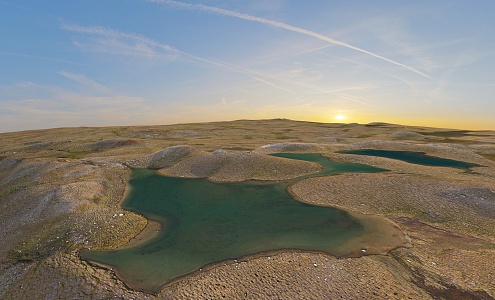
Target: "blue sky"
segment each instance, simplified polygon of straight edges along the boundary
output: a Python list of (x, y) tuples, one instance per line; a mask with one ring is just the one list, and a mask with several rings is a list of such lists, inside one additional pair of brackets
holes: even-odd
[(242, 119), (285, 118), (325, 122), (351, 122), (366, 123), (375, 121), (449, 128), (474, 129), (495, 129), (495, 17), (495, 0), (466, 1), (354, 1), (236, 0), (184, 1), (144, 0), (66, 1), (0, 0), (0, 132), (57, 127), (165, 124)]

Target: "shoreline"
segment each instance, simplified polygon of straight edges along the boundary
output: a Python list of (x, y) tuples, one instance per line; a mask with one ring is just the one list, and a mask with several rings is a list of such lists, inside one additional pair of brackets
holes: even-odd
[[(335, 247), (335, 251), (330, 252), (293, 249), (281, 249), (256, 253), (237, 258), (230, 258), (216, 262), (210, 263), (199, 268), (195, 271), (174, 278), (152, 291), (132, 286), (111, 266), (91, 261), (99, 266), (110, 270), (128, 287), (134, 290), (154, 295), (161, 293), (165, 288), (173, 285), (179, 281), (197, 276), (200, 272), (214, 269), (221, 266), (236, 264), (240, 261), (247, 262), (254, 259), (273, 256), (285, 253), (314, 253), (329, 256), (335, 258), (360, 258), (364, 256), (377, 255), (387, 255), (392, 251), (401, 248), (412, 248), (412, 238), (405, 232), (392, 220), (384, 216), (360, 212), (354, 210), (350, 207), (345, 207), (333, 204), (329, 205), (322, 205), (316, 204), (310, 201), (305, 201), (296, 195), (291, 189), (294, 184), (302, 184), (306, 180), (319, 177), (329, 177), (333, 175), (322, 176), (318, 176), (317, 173), (312, 173), (317, 176), (311, 176), (312, 174), (303, 175), (289, 180), (254, 180), (250, 179), (242, 180), (241, 182), (253, 181), (268, 182), (282, 182), (287, 181), (286, 191), (296, 201), (316, 206), (329, 207), (340, 209), (359, 221), (364, 226), (364, 231), (358, 235)], [(145, 242), (150, 240), (159, 235), (163, 228), (159, 222), (147, 219), (144, 215), (132, 211), (126, 210), (144, 217), (147, 221), (146, 226), (135, 236), (130, 239), (128, 243), (110, 251), (116, 251), (131, 248)], [(129, 184), (124, 196), (120, 203), (121, 207), (131, 189)], [(318, 154), (331, 160), (332, 158), (321, 153)], [(218, 182), (218, 181), (205, 178), (206, 180)], [(171, 176), (159, 173), (157, 174), (164, 176)], [(231, 182), (226, 180), (222, 180), (220, 182)], [(347, 253), (341, 255), (336, 253)]]
[[(4, 258), (9, 254), (15, 254), (0, 274), (0, 299), (54, 298), (69, 299), (85, 293), (103, 298), (144, 299), (247, 299), (305, 298), (310, 299), (340, 298), (347, 299), (456, 299), (495, 299), (495, 276), (492, 263), (495, 259), (495, 131), (461, 131), (380, 123), (368, 125), (296, 122), (287, 120), (241, 121), (230, 122), (118, 127), (67, 128), (4, 134), (0, 164), (5, 207), (0, 217), (6, 225), (0, 250)], [(333, 160), (350, 163), (360, 163), (390, 170), (387, 174), (343, 174), (323, 180), (315, 179), (292, 188), (299, 196), (315, 205), (338, 207), (350, 213), (356, 212), (389, 219), (399, 226), (412, 240), (414, 247), (394, 249), (386, 255), (366, 255), (357, 259), (289, 250), (275, 256), (265, 253), (236, 262), (226, 260), (172, 281), (161, 289), (157, 297), (131, 289), (117, 277), (110, 267), (83, 260), (77, 256), (81, 247), (96, 249), (119, 249), (141, 234), (142, 241), (154, 234), (148, 219), (138, 213), (123, 209), (121, 205), (133, 192), (127, 188), (131, 169), (124, 167), (126, 161), (143, 160), (143, 164), (155, 153), (157, 162), (167, 164), (181, 153), (164, 149), (189, 144), (196, 154), (209, 153), (222, 148), (212, 160), (200, 161), (206, 164), (232, 156), (242, 158), (246, 173), (267, 174), (279, 182), (288, 170), (292, 174), (303, 168), (285, 164), (275, 173), (271, 164), (260, 163), (260, 168), (251, 163), (256, 156), (229, 152), (251, 152), (317, 152)], [(420, 166), (385, 158), (339, 154), (340, 150), (369, 149), (424, 152), (430, 155), (484, 165), (466, 173), (452, 168)], [(226, 171), (238, 178), (232, 164)], [(38, 216), (31, 222), (21, 222), (28, 216)], [(25, 255), (33, 261), (21, 260)], [(41, 203), (46, 209), (39, 213)], [(17, 255), (17, 250), (22, 250), (22, 257)], [(170, 154), (167, 159), (159, 154)], [(380, 225), (371, 219), (371, 224)]]
[[(170, 286), (182, 279), (196, 276), (199, 272), (213, 269), (219, 266), (229, 264), (265, 257), (269, 257), (283, 253), (314, 253), (331, 256), (335, 258), (358, 258), (371, 255), (386, 255), (391, 251), (403, 247), (407, 248), (412, 247), (410, 237), (400, 229), (400, 227), (391, 220), (381, 216), (364, 214), (340, 207), (332, 205), (323, 207), (331, 207), (342, 210), (360, 222), (364, 228), (363, 232), (340, 245), (336, 246), (332, 252), (317, 251), (294, 249), (281, 249), (256, 253), (237, 258), (230, 258), (205, 265), (190, 273), (179, 276), (163, 284), (155, 291), (151, 291), (132, 286), (119, 274), (118, 270), (111, 266), (94, 261), (84, 259), (79, 255), (80, 259), (111, 271), (128, 287), (134, 290), (154, 295), (159, 294), (165, 287)], [(125, 244), (109, 251), (117, 251), (131, 248), (151, 240), (159, 235), (163, 229), (160, 222), (149, 219), (145, 216), (136, 212), (124, 209), (126, 211), (134, 213), (143, 217), (147, 220), (147, 224), (138, 234), (133, 237)], [(298, 198), (291, 190), (291, 186), (296, 183), (303, 181), (308, 178), (303, 178), (300, 180), (296, 180), (290, 183), (286, 188), (287, 193), (295, 200), (299, 202), (314, 205), (316, 205)], [(127, 184), (127, 187), (123, 198), (120, 203), (121, 209), (123, 203), (131, 190), (131, 186)], [(86, 249), (83, 251), (92, 251)]]
[(138, 234), (133, 237), (125, 244), (116, 248), (111, 250), (112, 251), (128, 249), (136, 246), (147, 241), (149, 241), (159, 236), (162, 230), (162, 227), (160, 222), (148, 219), (146, 219), (147, 223), (145, 227)]
[[(351, 245), (348, 249), (356, 248), (360, 248), (356, 245), (368, 245), (365, 247), (361, 247), (361, 250), (365, 249), (367, 254), (374, 255), (384, 255), (393, 250), (402, 247), (408, 248), (412, 247), (411, 239), (408, 234), (401, 230), (400, 226), (391, 220), (383, 216), (363, 213), (358, 212), (348, 208), (337, 205), (318, 205), (309, 201), (305, 201), (294, 193), (291, 188), (293, 184), (297, 183), (301, 184), (305, 179), (301, 181), (293, 182), (287, 187), (287, 191), (291, 196), (295, 200), (306, 204), (324, 207), (330, 207), (342, 210), (347, 213), (352, 217), (358, 220), (365, 228), (364, 232), (345, 243), (347, 245)], [(386, 238), (389, 240), (384, 242), (382, 238)], [(378, 240), (382, 242), (377, 242)]]
[(131, 248), (147, 240), (151, 240), (159, 235), (162, 229), (162, 227), (159, 221), (149, 219), (144, 215), (134, 211), (128, 210), (123, 208), (123, 204), (131, 192), (132, 188), (133, 187), (129, 184), (133, 168), (125, 163), (124, 164), (130, 171), (128, 178), (125, 178), (125, 186), (123, 195), (119, 202), (119, 206), (123, 211), (135, 214), (145, 219), (147, 224), (141, 229), (139, 233), (130, 238), (125, 244), (118, 246), (110, 251), (121, 250)]

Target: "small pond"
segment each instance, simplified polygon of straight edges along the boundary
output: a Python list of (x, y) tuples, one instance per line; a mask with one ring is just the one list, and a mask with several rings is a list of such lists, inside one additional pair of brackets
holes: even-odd
[[(130, 182), (131, 190), (122, 207), (141, 214), (147, 218), (161, 223), (163, 229), (157, 237), (132, 248), (110, 251), (81, 251), (81, 258), (110, 266), (115, 269), (118, 275), (132, 288), (154, 293), (173, 279), (193, 272), (207, 265), (231, 259), (237, 259), (250, 255), (288, 249), (293, 249), (325, 252), (337, 255), (345, 255), (338, 246), (363, 232), (363, 224), (343, 210), (327, 207), (321, 207), (305, 204), (294, 200), (287, 191), (287, 186), (296, 180), (281, 182), (267, 182), (251, 181), (239, 183), (217, 183), (202, 179), (191, 179), (161, 176), (149, 169), (134, 169)], [(277, 156), (318, 162), (323, 165), (323, 170), (311, 176), (320, 176), (345, 172), (379, 172), (385, 170), (363, 165), (332, 162), (318, 154), (278, 154)]]
[(362, 155), (375, 156), (389, 158), (404, 161), (410, 163), (422, 165), (431, 166), (451, 167), (465, 169), (472, 167), (478, 166), (479, 165), (466, 162), (443, 158), (427, 155), (423, 152), (401, 151), (384, 150), (366, 149), (359, 150), (355, 150), (343, 151), (339, 153)]

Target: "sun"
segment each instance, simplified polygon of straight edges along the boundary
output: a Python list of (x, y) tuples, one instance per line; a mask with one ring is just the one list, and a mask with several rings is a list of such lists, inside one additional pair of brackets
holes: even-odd
[(341, 121), (345, 120), (346, 117), (344, 115), (340, 114), (338, 115), (336, 115), (335, 118), (337, 121)]

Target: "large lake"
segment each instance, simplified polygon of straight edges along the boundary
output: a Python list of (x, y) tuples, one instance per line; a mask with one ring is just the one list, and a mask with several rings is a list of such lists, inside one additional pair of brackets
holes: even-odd
[[(149, 169), (134, 169), (130, 183), (130, 192), (123, 204), (123, 208), (139, 213), (151, 220), (160, 221), (163, 229), (159, 235), (151, 240), (132, 248), (110, 251), (81, 251), (82, 258), (113, 267), (118, 274), (130, 287), (150, 292), (157, 292), (165, 284), (176, 278), (190, 273), (210, 264), (231, 259), (236, 259), (255, 254), (280, 250), (293, 249), (325, 252), (337, 255), (346, 255), (339, 246), (363, 232), (363, 225), (345, 211), (328, 207), (321, 207), (305, 204), (294, 200), (287, 191), (287, 186), (294, 181), (272, 182), (215, 183), (204, 179), (191, 179), (161, 176)], [(278, 154), (277, 156), (319, 162), (324, 170), (311, 176), (319, 176), (349, 172), (379, 172), (384, 170), (364, 165), (332, 162), (318, 154)]]

